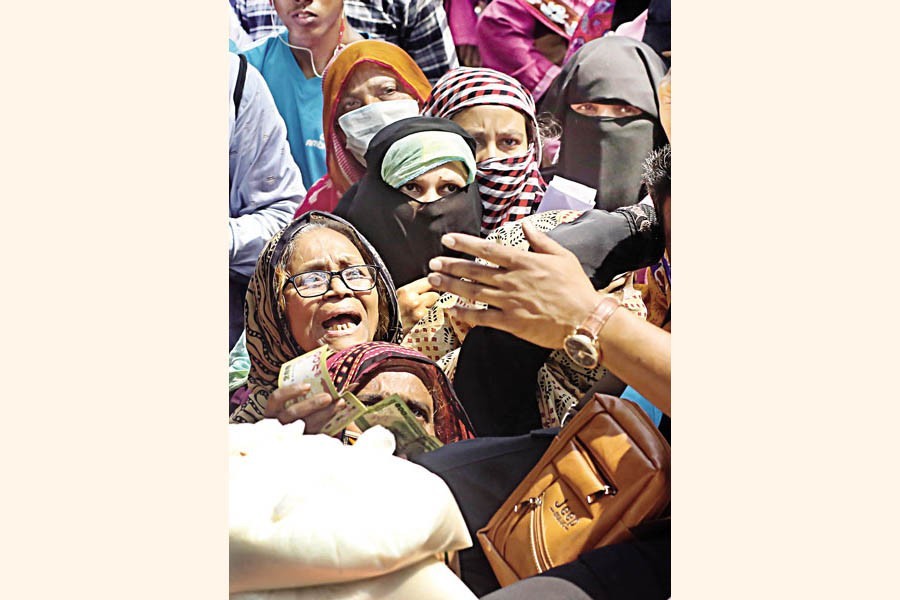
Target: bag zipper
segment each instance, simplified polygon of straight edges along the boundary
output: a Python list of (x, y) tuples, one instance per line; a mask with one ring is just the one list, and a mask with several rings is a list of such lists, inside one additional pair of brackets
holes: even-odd
[[(589, 462), (597, 471), (600, 476), (600, 479), (604, 482), (600, 490), (596, 492), (587, 495), (584, 499), (586, 504), (590, 505), (605, 496), (615, 496), (618, 492), (617, 488), (610, 483), (612, 480), (603, 469), (597, 460), (590, 460)], [(571, 439), (572, 443), (581, 451), (584, 456), (593, 458), (592, 454), (577, 437), (573, 436)]]
[(547, 551), (543, 536), (544, 527), (543, 522), (543, 512), (540, 510), (534, 510), (535, 516), (536, 526), (532, 531), (533, 542), (539, 551), (538, 556), (541, 560), (544, 566), (540, 572), (546, 571), (554, 566)]
[(544, 559), (545, 550), (542, 545), (540, 554), (539, 551), (539, 530), (540, 508), (543, 503), (543, 499), (544, 493), (539, 496), (529, 498), (513, 506), (513, 512), (518, 513), (525, 510), (531, 510), (530, 521), (530, 533), (529, 540), (533, 561), (537, 569), (537, 573), (541, 573), (551, 568), (548, 561)]

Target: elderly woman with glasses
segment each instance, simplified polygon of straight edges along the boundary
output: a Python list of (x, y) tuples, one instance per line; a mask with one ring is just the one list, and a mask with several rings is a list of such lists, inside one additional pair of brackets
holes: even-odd
[[(261, 254), (248, 288), (246, 311), (246, 344), (250, 359), (247, 399), (231, 414), (231, 422), (252, 422), (275, 415), (266, 409), (271, 396), (274, 405), (282, 407), (287, 399), (281, 396), (292, 392), (294, 402), (307, 393), (289, 389), (277, 390), (278, 374), (283, 363), (323, 345), (339, 351), (364, 342), (376, 341), (397, 342), (400, 334), (399, 308), (393, 281), (378, 253), (352, 225), (330, 213), (310, 212), (290, 224), (271, 239)], [(294, 418), (306, 418), (323, 409), (333, 412), (334, 406), (318, 406), (303, 402), (311, 414), (298, 414), (299, 407), (291, 412)]]

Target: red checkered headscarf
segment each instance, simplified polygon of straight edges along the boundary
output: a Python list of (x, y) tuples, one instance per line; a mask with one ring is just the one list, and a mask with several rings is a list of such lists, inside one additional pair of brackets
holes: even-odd
[(529, 144), (525, 155), (505, 158), (492, 158), (478, 163), (476, 177), (483, 204), (483, 211), (481, 231), (483, 236), (504, 223), (520, 219), (533, 213), (542, 199), (547, 186), (539, 173), (541, 158), (541, 142), (533, 97), (516, 79), (492, 69), (461, 67), (447, 73), (437, 82), (425, 104), (421, 114), (449, 119), (462, 109), (482, 105), (498, 105), (512, 108), (525, 115)]
[(383, 372), (408, 372), (418, 377), (430, 391), (434, 402), (434, 425), (436, 437), (445, 444), (461, 440), (474, 438), (474, 430), (447, 377), (436, 364), (418, 351), (387, 342), (368, 342), (359, 344), (333, 354), (327, 358), (327, 369), (338, 392), (350, 391), (355, 394), (377, 375)]

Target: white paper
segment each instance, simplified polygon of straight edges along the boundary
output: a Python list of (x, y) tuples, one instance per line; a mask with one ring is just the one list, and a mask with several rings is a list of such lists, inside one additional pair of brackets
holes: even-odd
[(596, 189), (562, 177), (556, 174), (548, 185), (546, 192), (536, 212), (538, 213), (553, 210), (577, 210), (582, 211), (595, 208), (594, 200), (596, 193)]

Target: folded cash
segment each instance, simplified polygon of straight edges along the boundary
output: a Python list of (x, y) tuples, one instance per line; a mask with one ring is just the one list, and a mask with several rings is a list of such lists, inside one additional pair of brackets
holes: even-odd
[(397, 449), (395, 453), (410, 457), (439, 448), (443, 445), (438, 439), (426, 432), (422, 425), (412, 413), (404, 401), (397, 395), (391, 395), (371, 406), (355, 420), (356, 425), (364, 431), (373, 426), (380, 425), (391, 431), (395, 435)]
[(346, 392), (339, 397), (344, 400), (345, 405), (337, 411), (321, 429), (320, 433), (331, 436), (337, 435), (369, 409), (364, 405), (350, 392)]
[(290, 384), (301, 382), (309, 383), (312, 387), (306, 397), (311, 397), (318, 394), (325, 393), (329, 394), (334, 400), (338, 399), (339, 395), (329, 374), (326, 367), (326, 360), (333, 352), (328, 346), (322, 346), (314, 350), (302, 355), (283, 364), (279, 372), (278, 387), (280, 388)]
[(334, 352), (325, 345), (283, 364), (279, 373), (278, 388), (295, 383), (303, 382), (312, 385), (307, 397), (326, 393), (336, 402), (341, 399), (345, 402), (319, 431), (325, 435), (334, 436), (342, 432), (350, 423), (355, 423), (363, 432), (375, 425), (381, 425), (393, 433), (396, 440), (396, 454), (402, 454), (409, 457), (441, 447), (442, 443), (437, 438), (428, 434), (399, 395), (391, 395), (371, 406), (363, 405), (355, 395), (349, 392), (339, 394), (327, 370), (326, 360)]

